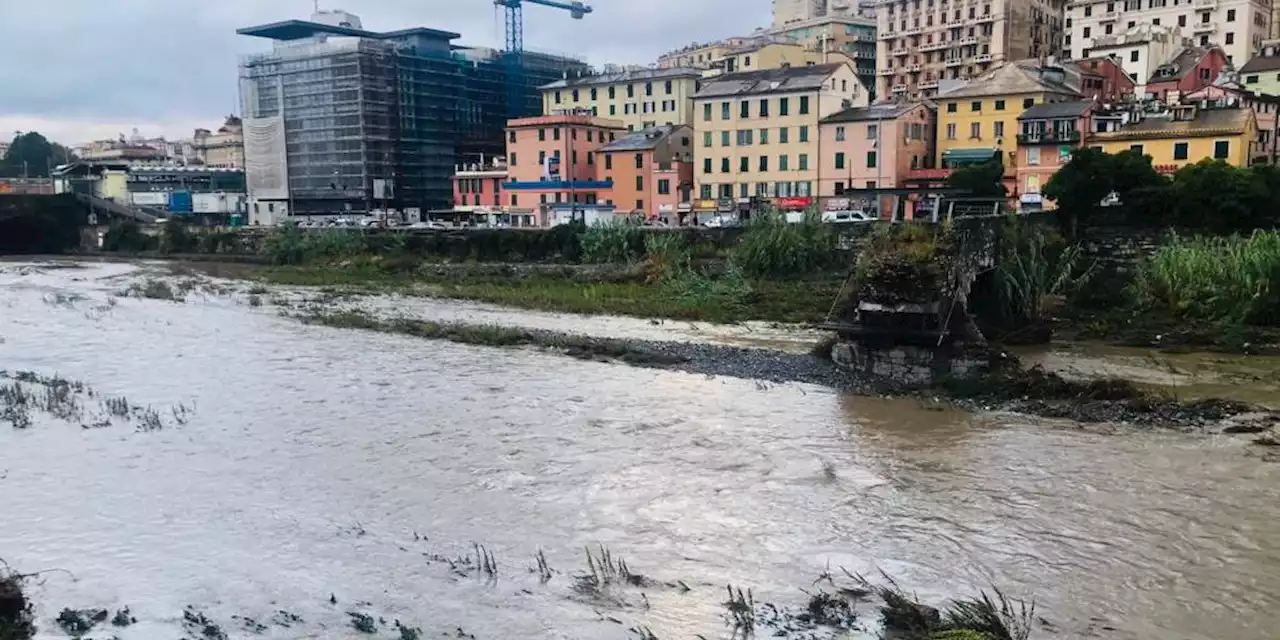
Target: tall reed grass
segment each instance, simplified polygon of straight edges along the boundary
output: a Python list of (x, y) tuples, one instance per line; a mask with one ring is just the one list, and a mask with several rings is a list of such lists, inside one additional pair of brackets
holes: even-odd
[(646, 244), (644, 229), (639, 226), (625, 222), (613, 222), (609, 223), (598, 223), (587, 228), (581, 235), (582, 261), (587, 263), (604, 264), (633, 263), (643, 257)]
[(1008, 318), (1020, 321), (1036, 321), (1042, 318), (1050, 301), (1068, 296), (1087, 285), (1097, 270), (1097, 261), (1086, 264), (1081, 245), (1062, 245), (1040, 229), (1029, 225), (1021, 224), (1006, 234), (1005, 245), (996, 272), (1001, 298)]
[(752, 218), (739, 244), (731, 253), (731, 260), (746, 276), (762, 278), (792, 277), (814, 273), (834, 266), (839, 256), (837, 235), (830, 225), (824, 224), (816, 211), (810, 211), (800, 223), (789, 223), (781, 216), (766, 213)]
[(1280, 231), (1257, 231), (1249, 236), (1173, 238), (1162, 246), (1138, 268), (1132, 288), (1135, 301), (1140, 308), (1170, 311), (1184, 318), (1261, 326), (1280, 325)]

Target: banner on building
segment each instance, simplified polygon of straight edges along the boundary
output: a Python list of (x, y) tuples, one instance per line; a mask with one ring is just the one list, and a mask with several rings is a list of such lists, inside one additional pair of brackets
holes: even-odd
[(245, 154), (245, 174), (247, 191), (252, 198), (260, 200), (284, 200), (289, 198), (288, 175), (284, 119), (280, 116), (263, 118), (243, 119), (243, 127)]

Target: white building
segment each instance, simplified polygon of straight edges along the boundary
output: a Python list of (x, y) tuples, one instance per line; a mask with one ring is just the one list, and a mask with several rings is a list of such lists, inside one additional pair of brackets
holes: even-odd
[(875, 17), (876, 0), (773, 0), (773, 15), (772, 28), (777, 29), (793, 23), (802, 22), (824, 17), (861, 17), (871, 19)]
[(1138, 25), (1121, 33), (1096, 37), (1090, 51), (1091, 58), (1112, 57), (1134, 81), (1136, 93), (1142, 95), (1146, 84), (1160, 66), (1170, 61), (1183, 49), (1183, 39), (1179, 28), (1149, 24)]
[(1261, 42), (1269, 36), (1271, 23), (1271, 3), (1267, 0), (1071, 0), (1066, 13), (1067, 36), (1063, 44), (1063, 57), (1078, 59), (1101, 55), (1094, 50), (1099, 40), (1118, 35), (1143, 24), (1176, 28), (1193, 44), (1201, 47), (1220, 46), (1226, 54), (1228, 61), (1239, 67), (1261, 48)]

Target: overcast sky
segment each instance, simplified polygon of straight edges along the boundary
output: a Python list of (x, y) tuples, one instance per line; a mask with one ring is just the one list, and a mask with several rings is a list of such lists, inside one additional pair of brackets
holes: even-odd
[[(73, 144), (130, 133), (136, 126), (144, 136), (188, 137), (194, 127), (216, 128), (227, 113), (238, 112), (237, 61), (240, 54), (270, 49), (269, 41), (235, 35), (236, 28), (310, 16), (314, 0), (17, 0), (5, 3), (4, 28), (0, 46), (0, 138), (10, 138), (13, 131), (40, 131), (56, 141)], [(771, 0), (590, 0), (595, 12), (582, 21), (574, 21), (565, 12), (540, 6), (525, 6), (525, 48), (585, 55), (590, 63), (650, 63), (662, 52), (693, 42), (744, 34), (769, 23)], [(360, 16), (367, 30), (392, 30), (416, 25), (462, 33), (459, 43), (501, 47), (501, 23), (490, 0), (320, 0), (321, 9), (344, 9)]]

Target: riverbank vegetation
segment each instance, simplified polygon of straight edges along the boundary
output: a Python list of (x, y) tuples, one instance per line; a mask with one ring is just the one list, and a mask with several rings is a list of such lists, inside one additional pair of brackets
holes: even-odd
[(0, 559), (0, 640), (28, 640), (35, 637), (36, 629), (34, 622), (34, 608), (24, 592), (24, 584), (28, 577), (12, 572), (4, 562)]

